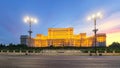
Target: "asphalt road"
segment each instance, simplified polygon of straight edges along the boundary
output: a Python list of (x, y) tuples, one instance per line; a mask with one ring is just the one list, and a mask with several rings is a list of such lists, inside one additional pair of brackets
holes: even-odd
[(24, 56), (26, 55), (22, 56), (18, 56), (4, 55), (0, 55), (0, 68), (120, 68), (120, 56), (34, 56), (30, 55)]

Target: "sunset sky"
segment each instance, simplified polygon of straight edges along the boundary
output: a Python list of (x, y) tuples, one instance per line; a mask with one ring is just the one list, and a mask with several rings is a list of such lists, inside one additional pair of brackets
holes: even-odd
[(98, 33), (106, 33), (107, 35), (107, 45), (111, 44), (113, 42), (120, 42), (120, 0), (0, 0), (0, 43), (6, 43), (4, 44), (13, 43), (18, 44), (20, 40), (20, 35), (25, 35), (29, 34), (27, 32), (29, 28), (28, 29), (28, 24), (24, 23), (23, 18), (27, 15), (35, 17), (38, 19), (38, 24), (33, 24), (32, 27), (33, 32), (32, 36), (35, 37), (35, 35), (39, 33), (47, 35), (47, 29), (52, 27), (53, 28), (62, 28), (73, 27), (74, 29), (74, 33), (77, 34), (84, 32), (86, 32), (88, 36), (94, 35), (93, 34), (92, 29), (93, 31), (93, 21), (87, 21), (87, 17), (92, 14), (100, 11), (101, 12), (103, 13), (103, 18), (97, 20), (97, 28), (99, 29)]

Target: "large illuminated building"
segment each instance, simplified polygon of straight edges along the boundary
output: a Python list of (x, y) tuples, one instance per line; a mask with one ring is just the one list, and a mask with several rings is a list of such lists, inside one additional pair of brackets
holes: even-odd
[[(86, 36), (86, 33), (74, 34), (73, 32), (73, 28), (48, 28), (48, 36), (46, 36), (42, 34), (37, 34), (35, 38), (32, 38), (32, 47), (50, 47), (48, 46), (59, 47), (69, 46), (80, 47), (93, 47), (94, 45), (94, 36)], [(106, 34), (97, 34), (97, 46), (106, 46)], [(29, 38), (30, 37), (26, 38), (25, 36), (25, 38), (21, 36), (21, 41), (26, 39), (27, 41)], [(26, 44), (29, 44), (29, 42), (26, 42)], [(23, 42), (25, 43), (24, 40)]]

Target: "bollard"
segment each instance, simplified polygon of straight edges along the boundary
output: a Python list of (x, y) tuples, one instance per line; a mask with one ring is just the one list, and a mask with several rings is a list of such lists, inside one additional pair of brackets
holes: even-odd
[(88, 51), (89, 57), (90, 55), (90, 51)]
[(35, 50), (33, 50), (34, 55), (35, 54)]
[(104, 51), (105, 55), (107, 55), (107, 51)]
[(7, 50), (7, 53), (9, 53), (9, 50)]
[(115, 51), (113, 49), (113, 55), (115, 55)]
[(22, 53), (21, 49), (19, 52), (20, 53)]
[(13, 50), (13, 53), (15, 53), (15, 50)]
[(26, 50), (26, 53), (28, 53), (28, 50)]
[(99, 54), (97, 50), (96, 52), (97, 56)]
[(1, 53), (3, 53), (3, 50), (1, 50)]
[(90, 54), (90, 51), (87, 52)]

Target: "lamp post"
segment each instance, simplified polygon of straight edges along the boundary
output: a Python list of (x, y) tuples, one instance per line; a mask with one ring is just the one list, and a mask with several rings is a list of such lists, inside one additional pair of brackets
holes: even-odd
[(97, 33), (98, 29), (96, 27), (96, 20), (102, 18), (102, 14), (99, 12), (97, 13), (92, 15), (88, 17), (88, 20), (94, 20), (94, 30), (93, 28), (94, 36), (94, 41), (95, 51), (95, 55), (97, 55), (97, 51), (96, 53), (97, 50), (96, 47), (97, 43), (96, 45), (97, 39)]
[(31, 43), (32, 45), (31, 41), (31, 37), (32, 31), (31, 26), (33, 23), (37, 23), (37, 19), (32, 17), (27, 16), (24, 18), (24, 22), (28, 23), (29, 25), (29, 32), (28, 30), (29, 36), (29, 40), (28, 44), (31, 48), (32, 47)]

